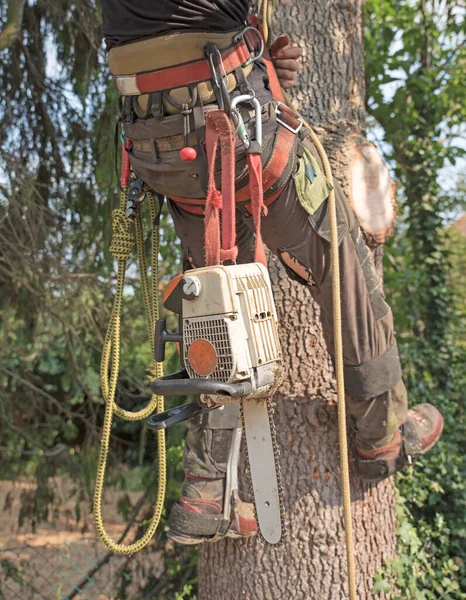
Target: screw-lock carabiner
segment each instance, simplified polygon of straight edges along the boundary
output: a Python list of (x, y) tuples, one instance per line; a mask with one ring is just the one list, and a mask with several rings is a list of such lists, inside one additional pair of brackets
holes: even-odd
[(235, 97), (231, 102), (231, 114), (235, 123), (236, 130), (246, 149), (250, 148), (251, 141), (246, 129), (243, 119), (240, 112), (236, 107), (241, 103), (249, 103), (253, 105), (255, 113), (255, 141), (262, 147), (262, 114), (260, 102), (257, 99), (254, 94), (245, 94)]

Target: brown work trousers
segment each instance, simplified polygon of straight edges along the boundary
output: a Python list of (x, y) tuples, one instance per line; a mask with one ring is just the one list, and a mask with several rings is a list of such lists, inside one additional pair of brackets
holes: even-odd
[[(340, 251), (343, 342), (347, 404), (356, 432), (356, 446), (363, 450), (376, 449), (390, 442), (399, 426), (407, 420), (407, 400), (396, 344), (392, 313), (383, 296), (381, 283), (376, 273), (371, 253), (365, 243), (358, 224), (340, 187), (335, 183)], [(321, 309), (321, 318), (329, 352), (333, 353), (332, 275), (330, 253), (330, 226), (326, 200), (315, 210), (309, 208), (298, 193), (295, 180), (292, 175), (277, 199), (269, 206), (267, 215), (262, 218), (262, 237), (267, 246), (283, 263), (290, 277), (305, 285)], [(125, 125), (126, 136), (134, 140), (153, 140), (152, 149), (148, 151), (132, 151), (131, 160), (133, 169), (155, 192), (169, 196), (200, 197), (200, 180), (196, 163), (183, 163), (178, 156), (178, 150), (157, 151), (157, 139), (166, 138), (171, 130), (182, 131), (182, 115), (172, 115), (160, 121), (156, 119), (139, 119)], [(195, 418), (190, 424), (185, 447), (184, 469), (199, 476), (220, 477), (224, 473), (232, 429), (239, 426), (237, 405), (232, 405)], [(182, 243), (186, 268), (204, 266), (204, 217), (186, 211), (170, 199), (168, 204), (176, 232)], [(237, 225), (238, 263), (248, 263), (254, 260), (254, 222), (244, 206), (239, 206), (236, 211)], [(272, 120), (264, 124), (264, 144), (274, 132), (276, 124)], [(316, 150), (306, 138), (299, 146), (301, 154), (306, 147), (317, 158)], [(237, 163), (244, 167), (244, 149), (237, 145)], [(264, 89), (263, 101), (271, 100)]]

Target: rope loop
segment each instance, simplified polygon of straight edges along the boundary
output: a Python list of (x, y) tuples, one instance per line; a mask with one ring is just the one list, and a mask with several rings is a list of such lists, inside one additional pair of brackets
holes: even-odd
[(112, 227), (113, 235), (109, 250), (113, 257), (117, 260), (128, 260), (133, 249), (134, 243), (134, 238), (132, 230), (132, 222), (122, 209), (115, 209), (112, 213)]
[[(166, 463), (165, 430), (157, 431), (157, 459), (159, 486), (152, 516), (146, 531), (142, 536), (128, 545), (113, 540), (105, 529), (102, 513), (105, 474), (107, 465), (113, 417), (117, 416), (127, 421), (135, 422), (147, 419), (155, 411), (164, 412), (164, 397), (152, 395), (148, 403), (144, 408), (134, 412), (122, 409), (114, 402), (120, 366), (120, 335), (122, 306), (124, 290), (126, 265), (134, 244), (133, 233), (133, 221), (125, 214), (128, 201), (128, 187), (125, 183), (121, 188), (120, 207), (112, 212), (112, 226), (113, 234), (110, 250), (114, 258), (118, 260), (117, 282), (112, 313), (103, 348), (101, 366), (101, 382), (102, 394), (106, 403), (101, 445), (94, 492), (94, 522), (99, 537), (113, 553), (130, 556), (145, 547), (156, 533), (162, 513), (166, 487)], [(149, 194), (150, 218), (153, 225), (151, 244), (150, 281), (148, 277), (148, 267), (144, 251), (144, 237), (142, 216), (139, 210), (135, 216), (135, 236), (141, 282), (141, 289), (146, 316), (148, 334), (153, 352), (153, 345), (155, 324), (159, 317), (158, 293), (159, 271), (159, 236), (157, 203), (152, 193)], [(163, 376), (163, 363), (153, 363), (148, 371), (152, 376), (157, 378)], [(127, 153), (123, 150), (125, 157)]]

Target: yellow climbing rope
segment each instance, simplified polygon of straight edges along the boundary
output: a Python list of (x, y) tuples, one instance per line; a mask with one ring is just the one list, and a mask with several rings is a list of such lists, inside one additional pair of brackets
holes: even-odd
[[(346, 410), (342, 334), (341, 307), (340, 274), (338, 232), (335, 193), (332, 189), (329, 196), (328, 203), (331, 237), (332, 292), (333, 304), (334, 336), (334, 347), (338, 408), (338, 421), (341, 477), (343, 494), (343, 509), (347, 562), (349, 594), (350, 600), (357, 600), (357, 596), (355, 572), (355, 555), (353, 535), (349, 470), (347, 438)], [(311, 127), (293, 105), (286, 93), (283, 91), (286, 103), (300, 116), (309, 132), (309, 136), (316, 148), (321, 160), (326, 178), (333, 184), (333, 177), (331, 167), (326, 153), (319, 139)], [(262, 22), (263, 34), (266, 42), (268, 41), (270, 12), (268, 7), (270, 0), (262, 0)]]
[[(349, 600), (357, 600), (357, 596), (355, 572), (355, 556), (352, 519), (347, 436), (346, 404), (345, 397), (343, 350), (342, 335), (340, 275), (339, 251), (336, 205), (335, 193), (333, 188), (329, 195), (328, 204), (331, 239), (332, 296), (334, 328), (334, 349), (338, 407), (338, 421), (341, 477), (343, 494), (343, 508), (349, 591)], [(333, 177), (331, 167), (326, 153), (319, 139), (311, 127), (293, 105), (286, 93), (283, 92), (287, 104), (300, 116), (309, 132), (309, 136), (316, 148), (323, 166), (325, 176), (333, 185)]]
[[(350, 600), (357, 600), (355, 572), (355, 553), (353, 539), (348, 453), (347, 438), (346, 410), (344, 380), (341, 308), (339, 250), (335, 193), (333, 189), (329, 194), (328, 206), (330, 222), (331, 240), (332, 288), (333, 306), (335, 367), (337, 384), (338, 418), (341, 476), (343, 495), (343, 506), (348, 573), (349, 593)], [(326, 178), (333, 184), (332, 171), (325, 151), (318, 137), (308, 124), (304, 121), (309, 131), (309, 135), (317, 150), (322, 162)]]
[[(339, 251), (335, 193), (332, 189), (329, 195), (328, 204), (331, 238), (332, 295), (334, 328), (334, 345), (335, 367), (337, 385), (338, 419), (341, 477), (343, 494), (343, 507), (347, 562), (349, 590), (349, 600), (357, 600), (355, 572), (355, 554), (353, 536), (350, 486), (348, 452), (345, 391), (342, 334), (340, 278)], [(333, 185), (333, 177), (331, 167), (326, 153), (319, 139), (311, 127), (292, 104), (285, 92), (286, 103), (296, 111), (302, 119), (309, 132), (309, 136), (316, 148), (323, 166), (325, 176)]]
[[(151, 279), (149, 284), (144, 246), (142, 205), (136, 211), (134, 221), (126, 215), (128, 192), (128, 185), (122, 185), (120, 197), (120, 208), (115, 210), (112, 215), (113, 238), (110, 247), (110, 252), (118, 263), (116, 288), (113, 309), (103, 348), (100, 376), (102, 393), (106, 404), (94, 497), (94, 519), (97, 532), (100, 538), (111, 551), (118, 554), (131, 555), (145, 547), (150, 541), (155, 533), (159, 523), (163, 507), (166, 487), (166, 463), (165, 430), (157, 431), (158, 474), (159, 484), (154, 512), (145, 534), (132, 544), (127, 545), (116, 543), (105, 530), (102, 515), (102, 500), (105, 474), (110, 441), (112, 422), (114, 414), (127, 421), (137, 421), (146, 419), (156, 410), (161, 413), (164, 409), (163, 397), (153, 395), (145, 408), (135, 412), (125, 410), (116, 404), (115, 397), (120, 365), (120, 336), (122, 303), (127, 263), (134, 245), (133, 226), (136, 233), (136, 243), (148, 335), (151, 343), (152, 357), (154, 357), (154, 339), (155, 323), (159, 316), (158, 299), (158, 276), (159, 234), (158, 227), (153, 226), (151, 249)], [(149, 203), (151, 223), (155, 224), (157, 216), (157, 201), (151, 191), (147, 190), (146, 195)], [(153, 378), (161, 377), (163, 373), (163, 365), (153, 360), (148, 374)]]

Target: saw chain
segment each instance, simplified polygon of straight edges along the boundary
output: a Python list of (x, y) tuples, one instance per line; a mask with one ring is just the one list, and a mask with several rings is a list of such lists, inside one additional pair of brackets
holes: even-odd
[[(280, 450), (277, 441), (275, 424), (273, 416), (274, 410), (271, 398), (268, 398), (265, 402), (267, 415), (270, 431), (270, 436), (273, 449), (273, 455), (275, 471), (275, 477), (277, 484), (278, 499), (280, 528), (281, 534), (279, 541), (271, 543), (276, 546), (281, 545), (287, 537), (288, 533), (285, 516), (286, 516), (284, 505), (284, 490), (282, 482), (280, 464), (279, 460), (280, 456)], [(251, 463), (247, 440), (244, 412), (244, 403), (240, 401), (240, 410), (242, 426), (242, 436), (246, 446), (247, 462), (248, 463), (246, 473), (250, 491), (254, 499), (253, 503), (255, 519), (259, 526), (258, 529), (260, 536), (265, 543), (270, 544), (271, 542), (264, 535), (260, 523), (257, 508), (259, 502), (264, 501), (256, 498), (255, 490), (251, 470)], [(255, 457), (252, 455), (253, 461), (257, 460), (260, 461), (260, 457)]]

